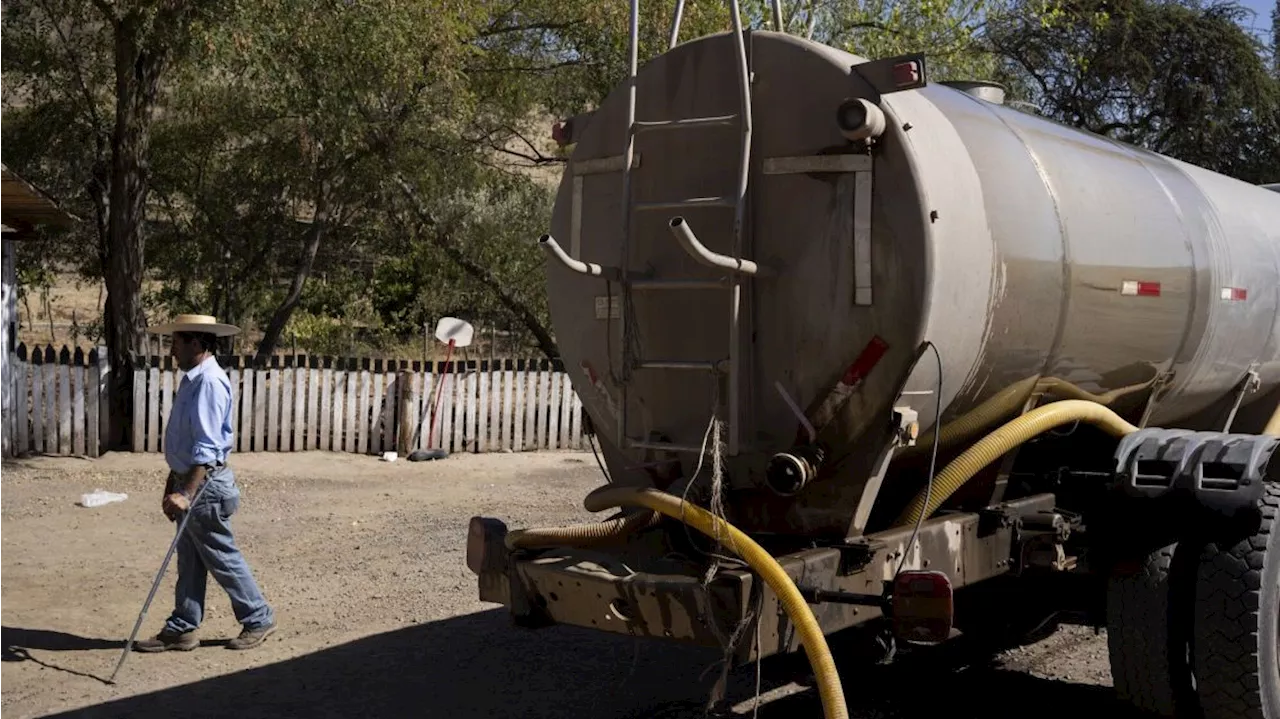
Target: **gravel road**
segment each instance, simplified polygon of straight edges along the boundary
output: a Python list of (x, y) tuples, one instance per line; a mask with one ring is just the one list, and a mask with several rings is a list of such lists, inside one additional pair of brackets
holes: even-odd
[[(717, 659), (708, 652), (566, 628), (528, 632), (511, 627), (504, 611), (476, 600), (475, 580), (463, 562), (467, 520), (474, 514), (498, 515), (514, 527), (586, 521), (580, 499), (601, 481), (590, 454), (552, 452), (535, 454), (458, 455), (440, 463), (384, 463), (365, 456), (319, 453), (240, 455), (233, 460), (244, 501), (234, 521), (242, 548), (279, 617), (280, 629), (264, 646), (249, 652), (229, 652), (220, 645), (239, 631), (224, 593), (211, 581), (203, 647), (190, 653), (131, 654), (114, 687), (106, 683), (172, 535), (172, 527), (158, 511), (164, 463), (158, 455), (113, 454), (98, 460), (42, 458), (4, 461), (2, 502), (3, 712), (6, 717), (310, 716), (519, 717), (698, 717), (715, 671), (704, 671)], [(1036, 645), (1011, 652), (978, 667), (915, 661), (843, 672), (854, 717), (1062, 717), (1115, 710), (1106, 660), (1105, 637), (1071, 627)], [(759, 716), (821, 716), (813, 690), (805, 690), (764, 705)], [(142, 636), (158, 631), (171, 605), (172, 568), (147, 617)], [(762, 689), (786, 695), (790, 662), (764, 662)], [(96, 488), (129, 493), (128, 500), (90, 510), (74, 505), (80, 495)], [(754, 668), (735, 671), (730, 689), (733, 700), (748, 700), (756, 689)]]

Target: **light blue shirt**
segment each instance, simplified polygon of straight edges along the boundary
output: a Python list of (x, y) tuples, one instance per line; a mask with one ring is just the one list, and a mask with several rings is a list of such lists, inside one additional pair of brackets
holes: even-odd
[(232, 447), (233, 431), (231, 423), (231, 388), (229, 378), (212, 356), (185, 373), (175, 394), (164, 436), (164, 449), (167, 465), (176, 472), (185, 473), (197, 465), (224, 463)]

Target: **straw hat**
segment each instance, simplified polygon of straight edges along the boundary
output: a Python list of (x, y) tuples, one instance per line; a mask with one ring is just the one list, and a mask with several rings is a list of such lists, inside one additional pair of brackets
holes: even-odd
[(166, 334), (170, 335), (175, 332), (208, 333), (220, 337), (235, 335), (239, 333), (240, 329), (232, 325), (218, 323), (213, 316), (194, 314), (182, 314), (175, 317), (172, 322), (148, 328), (148, 332), (152, 334)]

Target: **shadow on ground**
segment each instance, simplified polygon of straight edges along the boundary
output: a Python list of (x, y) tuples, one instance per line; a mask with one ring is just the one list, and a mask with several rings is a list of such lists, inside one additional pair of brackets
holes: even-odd
[[(714, 652), (560, 627), (533, 632), (512, 628), (505, 612), (497, 609), (380, 634), (274, 664), (116, 700), (52, 716), (65, 717), (254, 717), (512, 717), (659, 717), (667, 719), (699, 717), (716, 671), (704, 671), (717, 659)], [(898, 666), (845, 668), (843, 677), (853, 717), (962, 717), (1055, 719), (1117, 711), (1111, 689), (1039, 679), (1023, 674), (982, 667), (952, 672), (906, 662)], [(21, 661), (30, 657), (26, 650), (65, 651), (122, 647), (119, 640), (86, 639), (48, 631), (4, 628), (5, 660)], [(760, 717), (821, 717), (821, 709), (813, 691), (770, 703)], [(132, 655), (118, 679), (121, 691), (146, 672), (148, 663), (166, 661), (165, 655)], [(729, 696), (737, 702), (754, 692), (754, 668), (743, 668), (734, 673)], [(764, 690), (784, 682), (793, 663), (766, 664)]]

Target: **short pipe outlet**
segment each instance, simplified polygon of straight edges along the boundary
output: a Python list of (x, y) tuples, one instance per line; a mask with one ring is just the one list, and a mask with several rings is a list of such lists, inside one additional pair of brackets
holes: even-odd
[(845, 101), (839, 105), (836, 111), (836, 123), (841, 132), (847, 139), (856, 141), (876, 138), (883, 133), (886, 127), (886, 121), (883, 111), (877, 106), (866, 100), (859, 98), (853, 98)]

